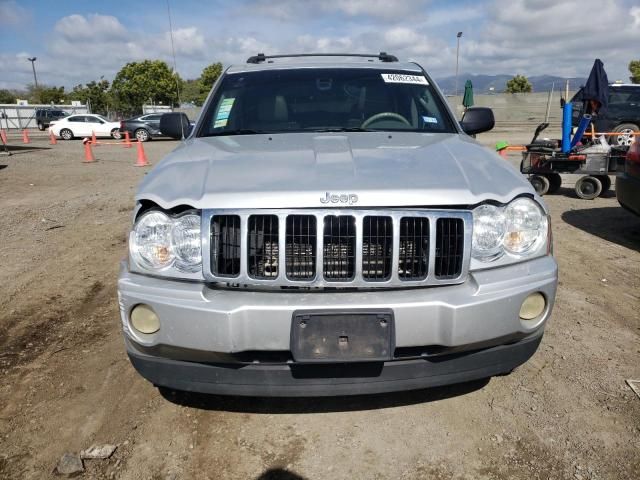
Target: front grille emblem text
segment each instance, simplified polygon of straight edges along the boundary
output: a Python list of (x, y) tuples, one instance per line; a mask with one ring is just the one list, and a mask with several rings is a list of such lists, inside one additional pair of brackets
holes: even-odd
[(355, 194), (332, 194), (329, 192), (325, 192), (325, 196), (320, 198), (320, 202), (324, 204), (331, 203), (341, 203), (345, 204), (352, 205), (358, 202), (358, 196)]

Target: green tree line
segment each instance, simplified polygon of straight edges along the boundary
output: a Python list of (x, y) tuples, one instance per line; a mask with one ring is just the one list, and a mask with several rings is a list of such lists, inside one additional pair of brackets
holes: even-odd
[(223, 66), (219, 61), (204, 68), (199, 78), (184, 80), (162, 60), (145, 60), (138, 62), (131, 62), (122, 67), (111, 82), (103, 78), (77, 85), (67, 92), (64, 87), (40, 85), (37, 87), (30, 85), (23, 91), (0, 89), (0, 103), (16, 103), (17, 99), (25, 99), (34, 104), (62, 104), (78, 101), (90, 105), (92, 113), (128, 115), (141, 112), (143, 104), (159, 104), (176, 106), (180, 103), (192, 103), (201, 107), (214, 83), (222, 72)]

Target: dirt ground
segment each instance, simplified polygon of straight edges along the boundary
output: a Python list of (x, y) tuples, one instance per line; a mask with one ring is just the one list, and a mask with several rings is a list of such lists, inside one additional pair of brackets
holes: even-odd
[[(555, 310), (538, 353), (511, 375), (452, 387), (368, 397), (317, 399), (242, 399), (160, 392), (134, 372), (124, 351), (116, 298), (116, 280), (119, 261), (124, 256), (135, 187), (149, 169), (133, 167), (136, 151), (104, 146), (96, 149), (97, 163), (82, 164), (82, 144), (78, 141), (51, 146), (42, 138), (0, 160), (0, 479), (39, 479), (53, 477), (56, 464), (64, 452), (77, 452), (95, 444), (116, 444), (117, 450), (108, 460), (86, 460), (84, 478), (151, 479), (578, 479), (640, 479), (640, 400), (625, 383), (625, 379), (640, 379), (640, 219), (619, 208), (613, 191), (593, 201), (577, 200), (568, 179), (559, 194), (545, 197), (553, 215), (555, 253), (560, 265), (560, 282)], [(172, 141), (154, 141), (144, 145), (153, 164), (177, 144)], [(495, 132), (479, 139), (488, 145), (510, 137), (514, 132)]]

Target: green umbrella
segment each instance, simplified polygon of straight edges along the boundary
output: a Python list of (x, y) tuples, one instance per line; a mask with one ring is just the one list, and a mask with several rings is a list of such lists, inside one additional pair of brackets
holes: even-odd
[(462, 100), (462, 104), (465, 108), (465, 109), (470, 107), (474, 105), (473, 92), (473, 88), (471, 80), (467, 80), (465, 84), (464, 91), (464, 95)]

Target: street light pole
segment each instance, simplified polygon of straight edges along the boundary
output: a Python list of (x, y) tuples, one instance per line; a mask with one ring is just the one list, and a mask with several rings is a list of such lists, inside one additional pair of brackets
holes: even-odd
[(35, 88), (38, 89), (38, 85), (36, 72), (35, 67), (35, 62), (37, 59), (37, 57), (31, 57), (27, 59), (32, 63), (32, 66), (34, 78)]
[(456, 59), (456, 63), (455, 84), (455, 96), (459, 95), (458, 94), (458, 75), (459, 59), (459, 55), (460, 39), (463, 33), (461, 31), (457, 33), (457, 42)]

